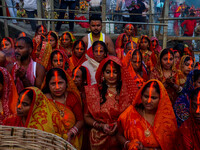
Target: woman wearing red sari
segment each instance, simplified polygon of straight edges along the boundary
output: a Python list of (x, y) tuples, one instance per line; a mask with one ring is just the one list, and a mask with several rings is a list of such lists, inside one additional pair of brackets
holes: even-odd
[(126, 24), (124, 29), (124, 33), (126, 33), (130, 38), (130, 40), (136, 43), (138, 42), (138, 38), (134, 37), (136, 36), (136, 28), (131, 24)]
[(131, 51), (130, 58), (126, 58), (129, 59), (125, 61), (128, 63), (125, 64), (127, 68), (126, 70), (123, 70), (130, 74), (132, 78), (136, 83), (139, 89), (143, 84), (143, 83), (147, 81), (149, 77), (148, 78), (147, 68), (146, 70), (145, 66), (142, 61), (142, 55), (140, 51), (141, 50), (133, 50), (135, 51)]
[(15, 107), (17, 103), (18, 96), (16, 88), (13, 80), (9, 72), (4, 68), (0, 67), (0, 124), (2, 124), (4, 119), (10, 115), (16, 113), (16, 107)]
[(59, 49), (64, 50), (60, 45), (59, 37), (55, 31), (49, 31), (49, 32), (46, 39), (49, 44), (50, 42), (50, 44), (52, 48), (52, 50)]
[(70, 62), (72, 63), (73, 67), (73, 69), (76, 67), (81, 65), (87, 60), (85, 55), (86, 53), (86, 47), (85, 43), (81, 40), (77, 40), (77, 42), (76, 40), (73, 46), (72, 55), (72, 57), (70, 57)]
[(138, 48), (141, 52), (142, 53), (143, 61), (146, 66), (148, 71), (151, 71), (154, 67), (156, 64), (157, 63), (155, 54), (152, 47), (152, 44), (149, 38), (147, 37), (149, 36), (143, 35), (139, 40), (137, 44), (138, 44)]
[(124, 33), (123, 33), (119, 35), (116, 41), (115, 46), (117, 57), (122, 60), (123, 58), (124, 49), (127, 42), (130, 40), (128, 35)]
[(179, 129), (177, 148), (177, 150), (200, 150), (200, 109), (199, 111), (200, 103), (200, 88), (196, 88), (192, 93), (190, 99), (190, 115), (189, 119), (188, 119), (183, 123)]
[(135, 150), (139, 150), (143, 149), (154, 150), (154, 149), (161, 150), (173, 150), (175, 145), (177, 129), (176, 119), (174, 113), (168, 94), (163, 85), (160, 81), (156, 80), (150, 80), (144, 84), (137, 94), (131, 106), (128, 107), (120, 116), (118, 120), (118, 129), (119, 131), (117, 136), (121, 144), (123, 145), (124, 149)]
[(9, 37), (5, 37), (1, 42), (0, 53), (0, 62), (1, 66), (6, 66), (11, 63), (15, 62), (15, 54), (14, 47), (14, 43), (13, 39)]
[(166, 49), (162, 50), (159, 56), (157, 65), (152, 71), (150, 74), (150, 79), (156, 79), (162, 82), (164, 85), (169, 95), (171, 101), (173, 105), (177, 98), (179, 93), (182, 91), (182, 86), (184, 85), (185, 81), (185, 80), (184, 76), (180, 70), (176, 70), (174, 62), (174, 54), (171, 49)]
[(116, 138), (117, 126), (116, 122), (118, 117), (131, 103), (132, 96), (136, 94), (136, 92), (131, 86), (127, 86), (126, 82), (121, 79), (128, 79), (121, 76), (123, 76), (121, 68), (122, 64), (120, 60), (116, 57), (112, 56), (108, 56), (108, 57), (101, 61), (96, 73), (96, 78), (97, 84), (85, 87), (86, 97), (86, 102), (87, 106), (84, 115), (85, 122), (92, 128), (90, 132), (90, 141), (91, 149), (100, 150), (107, 150), (107, 149), (111, 150), (115, 149), (116, 150), (121, 148)]
[(48, 70), (50, 70), (52, 68), (61, 68), (67, 72), (71, 77), (72, 74), (73, 66), (70, 62), (70, 61), (64, 51), (60, 50), (55, 50), (51, 53), (49, 62), (48, 66)]

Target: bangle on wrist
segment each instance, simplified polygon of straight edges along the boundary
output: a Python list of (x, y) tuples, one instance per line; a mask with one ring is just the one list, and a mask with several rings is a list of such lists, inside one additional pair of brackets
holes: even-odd
[(124, 144), (124, 148), (126, 149), (126, 146), (129, 142), (130, 144), (130, 141), (126, 141)]

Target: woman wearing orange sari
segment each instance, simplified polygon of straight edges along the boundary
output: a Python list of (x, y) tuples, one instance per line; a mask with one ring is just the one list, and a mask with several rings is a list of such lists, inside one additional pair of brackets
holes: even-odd
[(116, 41), (115, 46), (117, 57), (122, 60), (125, 46), (128, 41), (130, 40), (128, 35), (124, 33), (123, 33), (119, 35)]
[(177, 70), (176, 70), (174, 62), (174, 53), (170, 50), (172, 49), (165, 49), (163, 50), (162, 50), (157, 61), (158, 61), (157, 65), (152, 71), (150, 74), (150, 79), (156, 79), (162, 82), (164, 85), (169, 95), (171, 101), (173, 105), (177, 98), (179, 93), (182, 91), (182, 86), (184, 85), (185, 81), (184, 75), (183, 75), (181, 71)]
[[(29, 87), (25, 89), (19, 94), (19, 98), (17, 106), (17, 114), (13, 115), (9, 117), (4, 120), (4, 125), (14, 126), (21, 127), (32, 128), (37, 129), (51, 133), (52, 133), (63, 138), (64, 139), (69, 141), (69, 133), (71, 129), (72, 130), (74, 125), (76, 122), (75, 116), (69, 107), (63, 106), (63, 105), (59, 103), (55, 103), (51, 100), (47, 99), (47, 97), (43, 94), (41, 90), (35, 87)], [(78, 149), (80, 149), (79, 135), (73, 137), (70, 141), (72, 144), (74, 146)], [(61, 115), (61, 111), (62, 111), (64, 115), (62, 117)]]
[(141, 37), (138, 42), (138, 48), (141, 52), (142, 53), (143, 61), (146, 66), (148, 71), (154, 70), (153, 69), (156, 64), (157, 63), (155, 54), (152, 47), (152, 44), (149, 38), (147, 37), (149, 36), (144, 35), (142, 36)]
[[(54, 104), (61, 118), (73, 117), (74, 118), (74, 122), (73, 126), (70, 126), (70, 127), (66, 133), (66, 135), (65, 139), (66, 139), (74, 145), (77, 149), (81, 149), (82, 141), (82, 134), (83, 120), (82, 104), (80, 95), (78, 90), (76, 86), (70, 76), (63, 70), (59, 68), (54, 68), (50, 70), (49, 70), (46, 77), (46, 84), (44, 90), (43, 90), (50, 103)], [(77, 137), (78, 142), (75, 146), (73, 143), (73, 138), (76, 138)], [(71, 113), (65, 113), (63, 109), (68, 108)], [(64, 126), (68, 127), (68, 124), (64, 124)]]
[(81, 65), (87, 60), (85, 55), (86, 53), (86, 47), (85, 43), (81, 40), (77, 40), (77, 42), (76, 40), (73, 46), (72, 55), (72, 57), (70, 57), (70, 62), (72, 63), (73, 67), (73, 69), (76, 67)]
[(112, 56), (108, 56), (108, 57), (101, 61), (96, 73), (96, 78), (97, 84), (85, 87), (86, 97), (86, 102), (87, 106), (84, 115), (85, 122), (92, 128), (90, 132), (90, 141), (91, 149), (100, 150), (115, 150), (120, 149), (119, 144), (116, 138), (117, 126), (116, 122), (119, 115), (131, 104), (131, 100), (136, 93), (131, 85), (127, 85), (123, 79), (125, 79), (121, 73), (122, 72), (121, 68), (122, 64), (120, 60), (116, 57)]
[(173, 150), (175, 145), (176, 136), (177, 128), (176, 120), (170, 100), (168, 94), (163, 85), (160, 81), (156, 80), (150, 80), (144, 84), (137, 94), (134, 100), (132, 105), (127, 108), (120, 116), (118, 120), (118, 130), (119, 128), (118, 138), (121, 143), (125, 149), (134, 150), (146, 149), (153, 150), (155, 149), (160, 150)]
[(14, 81), (13, 80), (10, 74), (5, 68), (1, 67), (0, 68), (0, 124), (2, 124), (4, 119), (10, 115), (16, 113), (16, 109), (15, 107), (17, 103), (18, 96)]
[(179, 129), (177, 148), (177, 150), (200, 150), (200, 113), (199, 106), (200, 108), (200, 103), (199, 99), (200, 93), (200, 88), (196, 88), (192, 93), (190, 99), (190, 115), (189, 119), (188, 119), (183, 123)]
[(3, 38), (1, 42), (1, 46), (0, 50), (5, 50), (14, 49), (14, 43), (13, 39), (9, 37), (4, 37), (6, 38)]
[(76, 39), (72, 33), (67, 31), (63, 33), (60, 38), (61, 45), (65, 51), (65, 52), (69, 59), (72, 55), (72, 51), (73, 45), (76, 40)]

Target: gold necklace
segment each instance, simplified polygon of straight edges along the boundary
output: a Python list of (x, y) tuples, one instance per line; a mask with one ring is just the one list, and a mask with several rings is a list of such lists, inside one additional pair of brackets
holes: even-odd
[[(54, 105), (55, 103), (56, 108), (60, 114), (61, 117), (63, 118), (65, 115), (64, 110), (60, 110), (57, 105), (56, 102), (57, 101), (53, 99)], [(65, 101), (64, 106), (66, 103), (65, 93), (64, 96)], [(53, 98), (52, 94), (51, 97)]]
[(145, 110), (144, 109), (144, 114), (145, 124), (147, 129), (144, 131), (145, 136), (148, 137), (152, 134), (151, 133), (148, 127), (147, 128), (147, 123), (145, 118), (146, 118), (145, 114)]

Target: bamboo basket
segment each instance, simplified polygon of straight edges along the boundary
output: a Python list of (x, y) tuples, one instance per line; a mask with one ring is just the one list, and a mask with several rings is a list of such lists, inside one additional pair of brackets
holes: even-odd
[(0, 150), (6, 150), (10, 149), (19, 150), (76, 150), (70, 143), (60, 137), (56, 135), (39, 130), (30, 128), (19, 127), (7, 126), (0, 125)]

